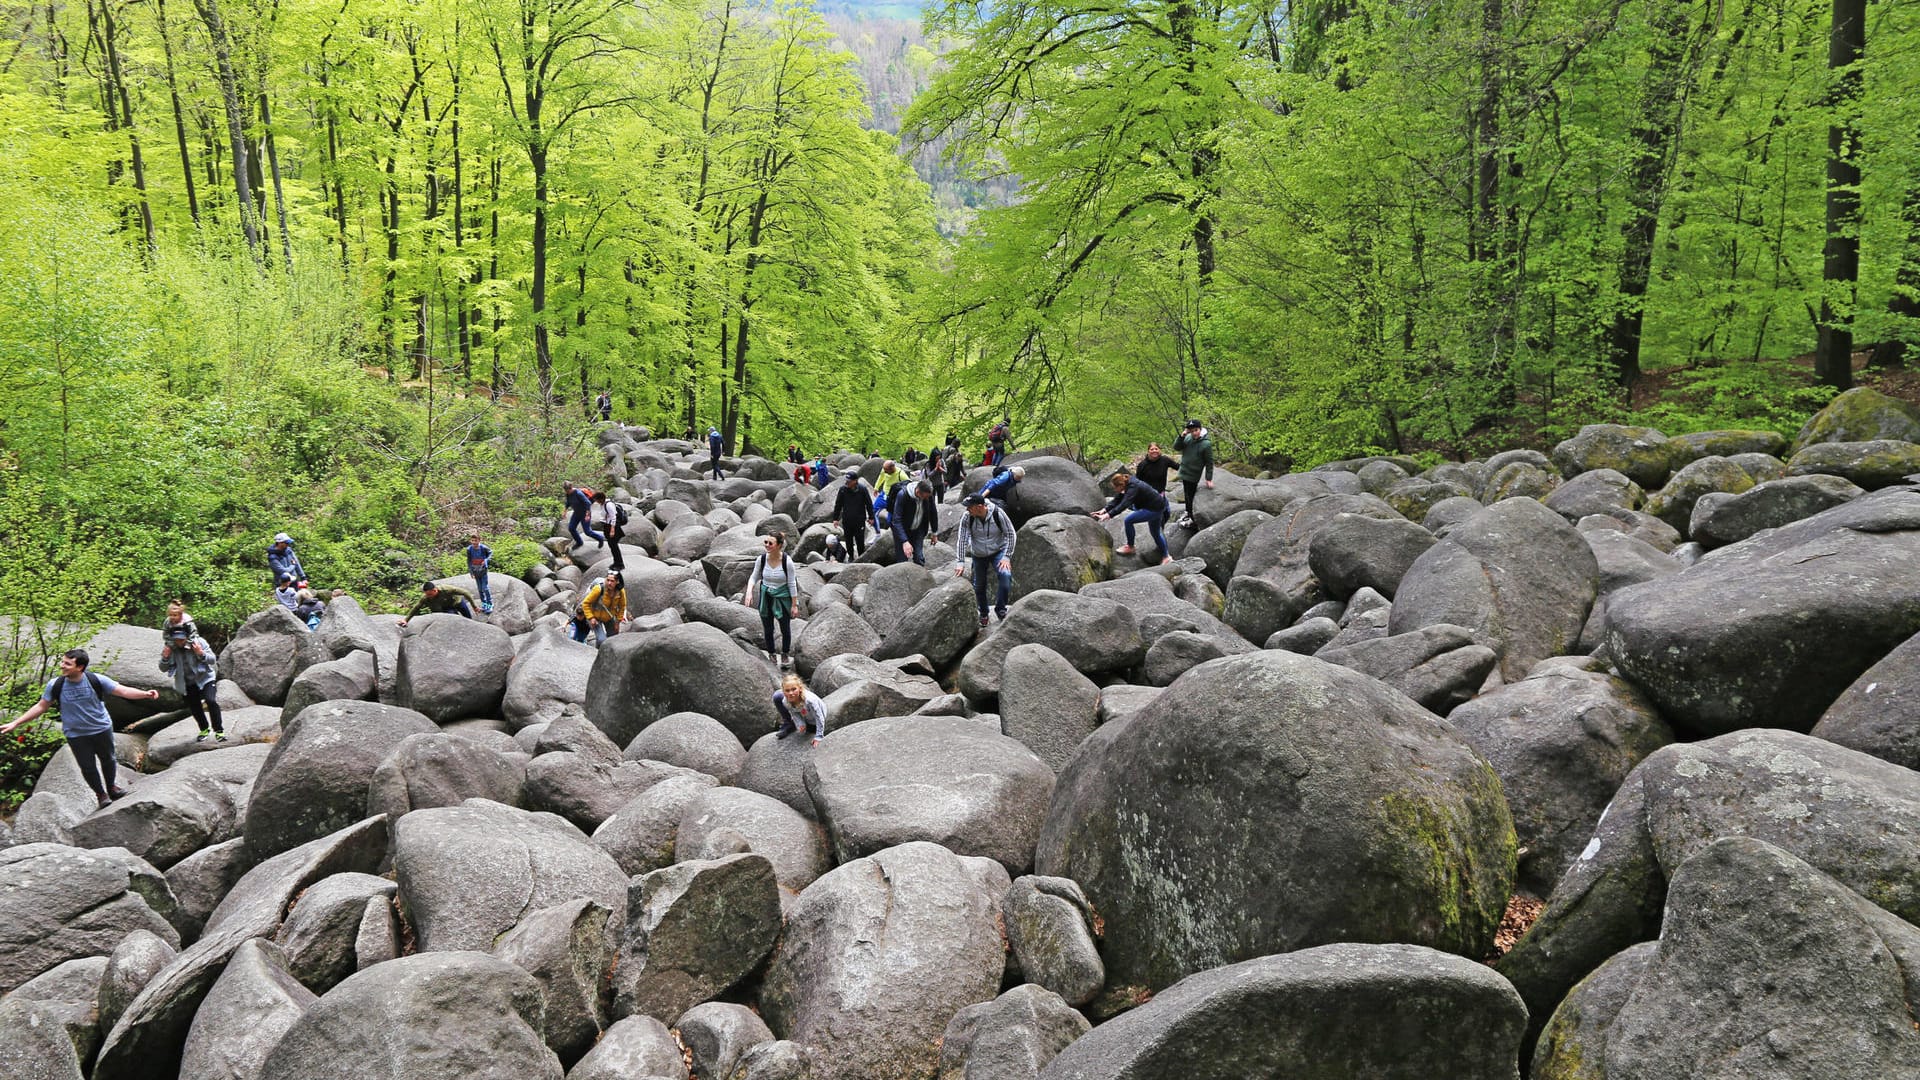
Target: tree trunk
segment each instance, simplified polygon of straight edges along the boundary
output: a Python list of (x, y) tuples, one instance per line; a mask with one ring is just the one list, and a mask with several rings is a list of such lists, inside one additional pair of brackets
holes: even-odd
[(147, 252), (154, 246), (154, 226), (148, 198), (142, 149), (133, 115), (130, 96), (126, 84), (117, 41), (117, 29), (112, 10), (112, 0), (103, 0), (102, 7), (104, 45), (108, 61), (108, 71), (118, 104), (120, 125), (126, 132), (129, 140), (131, 169), (135, 188), (138, 194), (137, 207)]
[(255, 211), (254, 196), (250, 183), (249, 149), (245, 132), (245, 114), (240, 96), (238, 77), (233, 62), (231, 41), (216, 0), (194, 0), (195, 6), (208, 31), (215, 56), (215, 68), (227, 119), (237, 211), (241, 217), (241, 229), (250, 251), (257, 262), (261, 256), (261, 238)]
[[(1886, 310), (1898, 320), (1895, 331), (1909, 333), (1920, 330), (1920, 182), (1909, 187), (1901, 209), (1901, 219), (1907, 227), (1907, 235), (1895, 272), (1894, 287)], [(1880, 342), (1873, 351), (1870, 363), (1877, 366), (1890, 367), (1904, 365), (1909, 349), (1904, 336), (1894, 336)]]
[(272, 185), (286, 272), (291, 273), (294, 267), (287, 211), (281, 174), (272, 129), (268, 96), (264, 90), (259, 95), (259, 105), (264, 144)]
[(191, 219), (197, 229), (201, 223), (183, 107), (179, 91), (170, 33), (167, 24), (163, 0), (156, 0), (156, 18), (164, 55), (166, 79), (172, 108), (186, 196)]
[(747, 366), (750, 342), (751, 282), (759, 261), (758, 249), (769, 203), (770, 178), (762, 186), (749, 217), (746, 254), (739, 295), (739, 311), (734, 335), (730, 393), (727, 398), (722, 432), (724, 453), (735, 453), (739, 417), (748, 375)]
[(1823, 253), (1823, 284), (1815, 367), (1819, 381), (1842, 390), (1851, 386), (1852, 320), (1859, 265), (1859, 142), (1855, 115), (1861, 87), (1859, 64), (1865, 49), (1865, 0), (1833, 0), (1829, 47), (1829, 68), (1835, 80), (1830, 100), (1829, 152), (1826, 173), (1826, 238)]

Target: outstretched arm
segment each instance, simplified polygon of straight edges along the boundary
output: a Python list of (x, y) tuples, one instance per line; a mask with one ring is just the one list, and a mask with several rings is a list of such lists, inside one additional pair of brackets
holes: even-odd
[(9, 733), (23, 724), (31, 722), (45, 713), (48, 709), (50, 704), (47, 699), (41, 698), (12, 722), (0, 727), (0, 733)]

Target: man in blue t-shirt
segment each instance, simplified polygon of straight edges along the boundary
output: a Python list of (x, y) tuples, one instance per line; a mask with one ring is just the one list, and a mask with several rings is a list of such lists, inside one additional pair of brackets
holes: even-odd
[(83, 648), (66, 651), (59, 661), (61, 675), (48, 683), (39, 701), (10, 723), (0, 727), (0, 735), (10, 733), (20, 725), (33, 721), (58, 704), (64, 735), (86, 781), (103, 807), (128, 793), (115, 785), (116, 769), (112, 723), (103, 701), (105, 694), (132, 700), (153, 700), (159, 697), (158, 691), (130, 689), (103, 675), (88, 674), (90, 656)]
[(489, 586), (488, 574), (492, 553), (489, 547), (482, 543), (479, 534), (470, 534), (470, 543), (465, 552), (469, 572), (477, 585), (482, 613), (491, 613), (493, 609), (493, 602)]

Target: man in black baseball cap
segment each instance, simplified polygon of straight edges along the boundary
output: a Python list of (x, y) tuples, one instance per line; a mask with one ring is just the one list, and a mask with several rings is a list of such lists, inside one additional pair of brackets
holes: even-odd
[(1214, 466), (1213, 445), (1206, 429), (1198, 418), (1189, 418), (1186, 423), (1184, 432), (1174, 442), (1173, 447), (1181, 456), (1178, 475), (1183, 486), (1185, 498), (1184, 515), (1177, 524), (1190, 529), (1194, 526), (1193, 510), (1195, 497), (1204, 478), (1205, 488), (1214, 488), (1213, 472)]

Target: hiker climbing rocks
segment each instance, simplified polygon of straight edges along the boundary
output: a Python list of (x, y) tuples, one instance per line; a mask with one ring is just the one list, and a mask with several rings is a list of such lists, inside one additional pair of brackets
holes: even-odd
[(816, 489), (823, 491), (833, 479), (831, 469), (823, 458), (816, 458), (813, 463), (811, 473), (811, 481)]
[(295, 610), (299, 602), (299, 591), (292, 576), (283, 574), (277, 581), (274, 593), (276, 601), (290, 612)]
[(624, 559), (620, 547), (620, 539), (624, 534), (626, 510), (609, 499), (605, 492), (595, 492), (591, 499), (590, 524), (598, 528), (611, 551), (613, 569), (624, 571)]
[(994, 476), (981, 488), (979, 493), (993, 502), (1004, 510), (1014, 490), (1026, 474), (1024, 467), (1016, 465)]
[(294, 544), (289, 534), (281, 532), (274, 536), (272, 544), (267, 548), (266, 557), (270, 572), (270, 579), (277, 583), (284, 576), (296, 582), (307, 577), (306, 573), (294, 548)]
[(424, 613), (455, 613), (469, 619), (475, 618), (471, 594), (455, 587), (443, 587), (429, 580), (423, 583), (422, 596), (400, 621), (398, 625), (404, 628), (411, 618)]
[(492, 556), (491, 549), (482, 542), (479, 533), (472, 533), (469, 538), (469, 544), (464, 552), (469, 572), (476, 585), (482, 613), (491, 613), (493, 609), (493, 602), (488, 579)]
[(834, 512), (850, 550), (856, 559), (863, 554), (867, 545), (867, 530), (870, 523), (875, 523), (875, 512), (872, 496), (861, 477), (856, 472), (848, 471), (841, 489), (836, 498)]
[(1131, 555), (1135, 550), (1135, 525), (1145, 522), (1158, 549), (1158, 564), (1171, 562), (1162, 528), (1170, 509), (1165, 496), (1131, 474), (1130, 470), (1120, 469), (1109, 479), (1114, 495), (1103, 509), (1092, 513), (1093, 518), (1103, 521), (1130, 510), (1124, 520), (1126, 544), (1117, 550), (1116, 554)]
[(965, 499), (966, 515), (962, 519), (956, 539), (958, 558), (953, 570), (956, 576), (965, 575), (970, 561), (980, 626), (988, 626), (986, 584), (989, 573), (997, 578), (998, 586), (994, 610), (998, 618), (1005, 619), (1011, 586), (1011, 558), (1015, 545), (1015, 529), (1005, 510), (978, 492)]
[(1150, 444), (1144, 457), (1133, 466), (1131, 471), (1135, 477), (1156, 491), (1164, 494), (1167, 489), (1167, 480), (1169, 472), (1174, 463), (1172, 459), (1166, 456), (1157, 442)]
[(1192, 527), (1195, 497), (1204, 477), (1204, 486), (1210, 489), (1214, 487), (1214, 460), (1213, 445), (1207, 430), (1199, 419), (1188, 419), (1184, 432), (1174, 443), (1174, 449), (1181, 454), (1178, 475), (1184, 489), (1184, 513), (1178, 524), (1184, 527)]
[(310, 630), (316, 630), (324, 614), (327, 604), (322, 601), (316, 591), (307, 587), (301, 587), (296, 591), (294, 604), (291, 609), (294, 615)]
[(222, 715), (217, 696), (217, 657), (210, 646), (200, 634), (180, 600), (168, 603), (166, 619), (161, 628), (163, 642), (158, 664), (158, 669), (172, 676), (175, 688), (185, 699), (198, 725), (197, 742), (211, 738), (218, 742), (225, 742)]
[[(763, 551), (756, 561), (742, 600), (745, 606), (757, 609), (762, 624), (764, 650), (769, 660), (777, 658), (781, 668), (790, 667), (792, 646), (791, 617), (796, 586), (793, 564), (785, 549), (785, 535), (777, 532), (763, 537)], [(774, 628), (777, 621), (780, 632), (780, 648), (777, 654), (774, 649)]]
[(925, 550), (927, 534), (938, 524), (938, 508), (933, 484), (926, 478), (901, 487), (891, 506), (891, 527), (900, 556), (920, 565), (926, 565)]
[(567, 531), (576, 547), (583, 546), (584, 542), (581, 537), (582, 528), (587, 536), (604, 546), (605, 538), (588, 523), (588, 516), (591, 511), (593, 491), (579, 487), (570, 482), (563, 482), (564, 505), (568, 514)]
[(712, 476), (715, 481), (722, 479), (720, 464), (723, 442), (722, 437), (718, 429), (714, 427), (709, 429), (708, 438)]
[(982, 464), (990, 466), (1001, 464), (1006, 454), (1010, 428), (1010, 416), (1003, 416), (1002, 420), (991, 428), (988, 434), (989, 449)]
[(116, 785), (113, 727), (103, 700), (109, 695), (131, 700), (157, 700), (159, 691), (131, 689), (105, 676), (87, 671), (91, 659), (85, 649), (75, 648), (63, 654), (59, 662), (60, 674), (48, 683), (38, 701), (10, 723), (0, 727), (0, 734), (7, 734), (23, 724), (35, 720), (51, 708), (59, 711), (63, 734), (88, 785), (102, 807), (129, 793)]
[(907, 478), (906, 471), (892, 460), (885, 460), (873, 483), (876, 496), (890, 498), (893, 487)]
[(593, 634), (596, 645), (603, 643), (608, 636), (617, 635), (629, 614), (623, 574), (618, 571), (611, 571), (600, 581), (595, 583), (582, 598), (575, 626), (575, 640), (584, 642), (588, 630)]
[(823, 701), (807, 688), (798, 675), (790, 673), (783, 678), (780, 690), (774, 694), (774, 704), (782, 719), (776, 730), (776, 737), (782, 739), (797, 730), (812, 730), (812, 745), (817, 746), (826, 733), (826, 715)]

